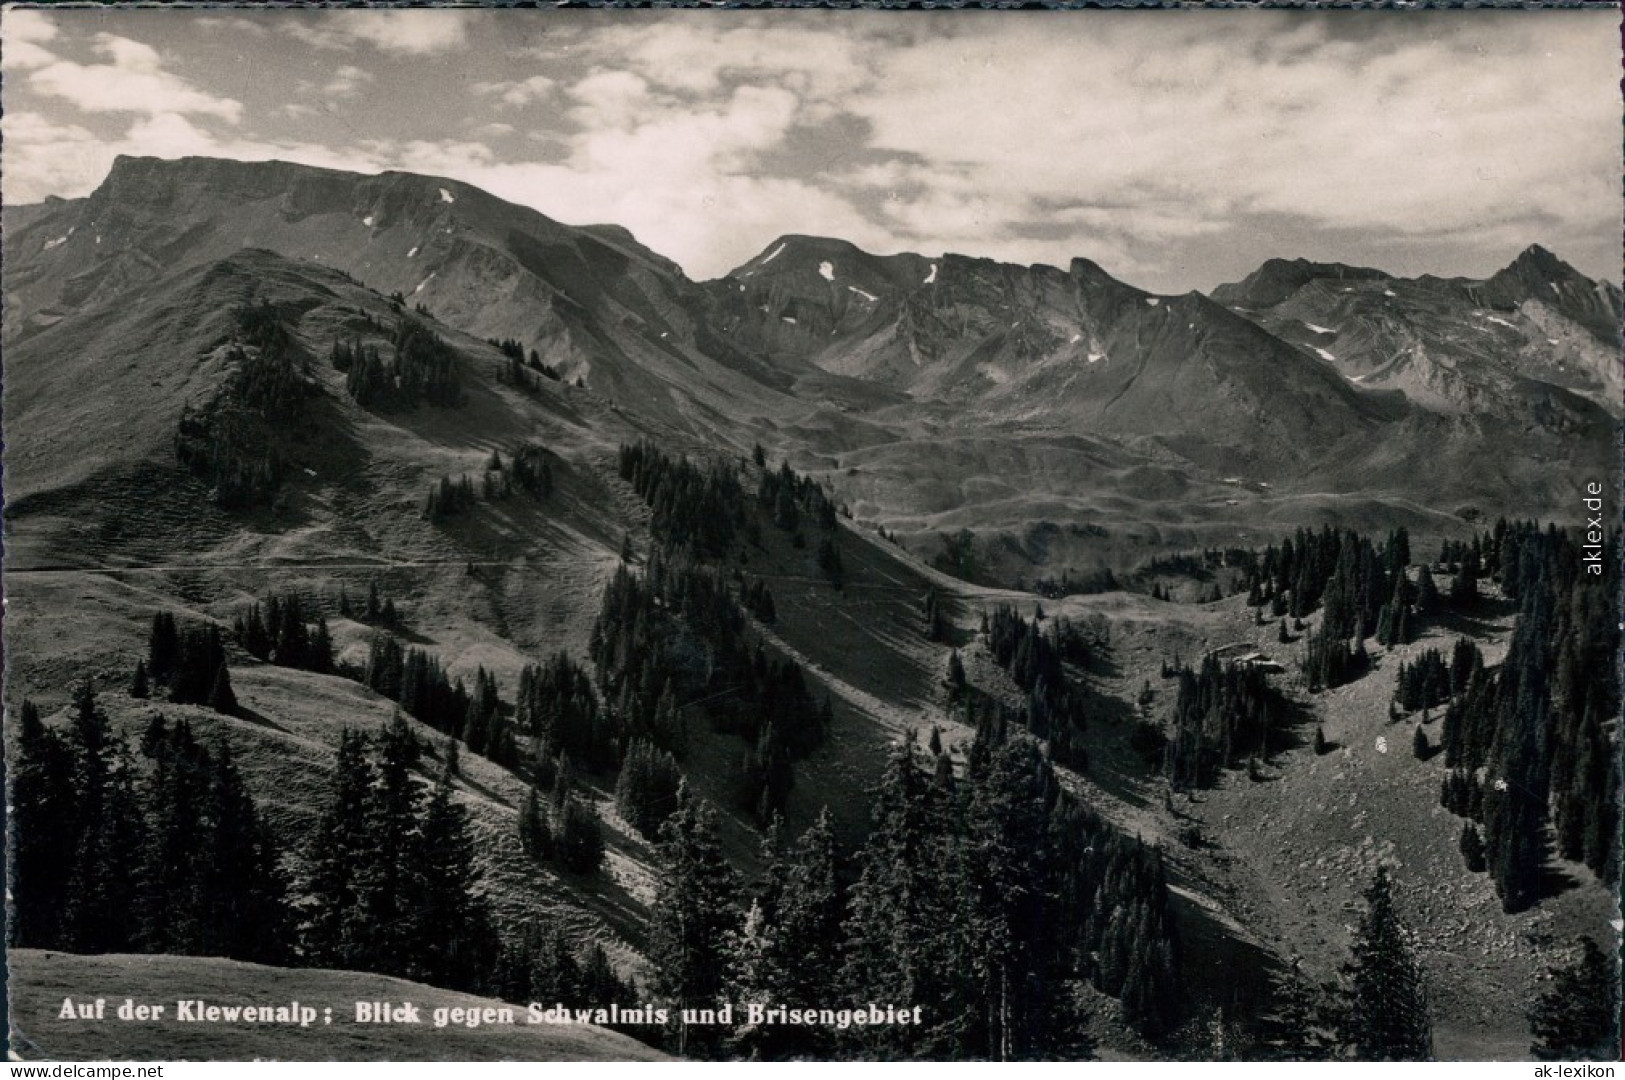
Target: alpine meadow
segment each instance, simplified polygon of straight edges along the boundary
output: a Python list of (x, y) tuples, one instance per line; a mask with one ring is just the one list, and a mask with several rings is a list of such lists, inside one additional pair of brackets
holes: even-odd
[(47, 11), (4, 10), (4, 550), (11, 1050), (22, 1059), (539, 1060), (1617, 1060), (1619, 1055), (1621, 314), (1617, 14), (1586, 12)]

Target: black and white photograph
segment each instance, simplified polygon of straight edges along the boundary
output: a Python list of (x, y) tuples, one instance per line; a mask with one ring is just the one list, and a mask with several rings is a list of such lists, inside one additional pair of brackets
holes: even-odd
[(1622, 47), (1619, 10), (710, 10), (5, 7), (0, 13), (7, 955), (13, 1061), (1620, 1061)]

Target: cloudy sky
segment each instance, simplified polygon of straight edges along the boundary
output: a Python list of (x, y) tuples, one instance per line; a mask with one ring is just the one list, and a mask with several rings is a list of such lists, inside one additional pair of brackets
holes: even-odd
[(1032, 264), (1087, 256), (1130, 283), (1164, 291), (1212, 287), (1278, 255), (1363, 263), (1403, 273), (1487, 274), (1538, 241), (1596, 277), (1620, 275), (1620, 68), (1617, 12), (884, 12), (230, 11), (8, 11), (2, 14), (5, 201), (86, 195), (118, 154), (279, 158), (370, 172), (396, 168), (456, 177), (570, 223), (619, 222), (699, 279), (720, 275), (786, 232), (839, 235), (875, 251), (964, 252)]

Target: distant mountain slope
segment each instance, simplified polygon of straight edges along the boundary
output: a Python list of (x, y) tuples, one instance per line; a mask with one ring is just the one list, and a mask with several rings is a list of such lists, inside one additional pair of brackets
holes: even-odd
[(1436, 413), (1516, 420), (1530, 415), (1526, 407), (1536, 384), (1566, 392), (1552, 395), (1566, 414), (1584, 411), (1566, 398), (1576, 394), (1616, 417), (1625, 411), (1625, 380), (1620, 361), (1621, 292), (1613, 283), (1593, 282), (1544, 249), (1534, 245), (1489, 279), (1398, 278), (1363, 268), (1271, 260), (1241, 282), (1215, 288), (1213, 298), (1309, 353), (1321, 357), (1363, 387), (1399, 389), (1416, 404)]
[[(213, 958), (154, 955), (79, 955), (23, 949), (7, 952), (13, 1001), (27, 1004), (12, 1013), (12, 1053), (21, 1060), (358, 1061), (666, 1061), (666, 1055), (623, 1034), (590, 1025), (525, 1024), (526, 1008), (368, 973), (311, 969), (283, 969)], [(200, 1000), (211, 1006), (312, 1006), (318, 1018), (310, 1027), (278, 1023), (187, 1022), (177, 1019), (177, 1002)], [(373, 1001), (417, 1005), (421, 1024), (355, 1024), (354, 1003)], [(434, 1026), (434, 1009), (512, 1009), (514, 1025), (451, 1023)], [(58, 1017), (64, 999), (80, 1003), (105, 999), (105, 1021), (70, 1021)], [(121, 1021), (113, 1014), (128, 998), (139, 1004), (165, 1006), (162, 1018), (151, 1022)]]
[(575, 229), (456, 181), (401, 173), (366, 176), (277, 162), (249, 163), (211, 159), (118, 158), (104, 183), (87, 197), (26, 215), (25, 224), (6, 231), (6, 342), (56, 322), (86, 303), (104, 301), (163, 275), (212, 263), (244, 248), (261, 248), (342, 271), (383, 294), (398, 293), (472, 336), (517, 339), (570, 380), (581, 378), (607, 397), (634, 402), (647, 418), (708, 436), (756, 415), (806, 411), (774, 389), (774, 374), (710, 337), (691, 315), (699, 294), (674, 265), (637, 244), (626, 231), (607, 227)]

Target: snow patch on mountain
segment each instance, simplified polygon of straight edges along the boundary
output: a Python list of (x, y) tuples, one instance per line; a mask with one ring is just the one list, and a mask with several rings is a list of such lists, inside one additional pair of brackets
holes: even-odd
[(413, 246), (408, 252), (406, 257), (410, 259), (411, 258), (415, 257), (419, 250), (419, 247)]
[(419, 283), (413, 291), (414, 295), (422, 291), (435, 276), (435, 272), (431, 272), (429, 276)]
[(1317, 334), (1335, 334), (1334, 330), (1305, 321), (1304, 324), (1308, 329)]
[(60, 237), (46, 241), (42, 249), (46, 251), (51, 250), (65, 243), (74, 233), (74, 228), (70, 227), (66, 234)]
[(791, 325), (797, 325), (797, 321), (796, 318), (789, 316), (781, 316), (781, 321)]
[(369, 215), (362, 219), (363, 226), (372, 227), (375, 222), (375, 216)]
[(872, 303), (878, 301), (877, 297), (855, 286), (848, 285), (848, 290), (860, 296), (867, 301)]
[(1148, 306), (1155, 307), (1160, 304), (1160, 299), (1155, 297), (1147, 297), (1145, 301)]
[(1514, 323), (1493, 315), (1487, 315), (1483, 317), (1489, 322), (1511, 329), (1517, 329)]
[(769, 263), (785, 250), (787, 243), (782, 243), (763, 259), (761, 265), (765, 266), (768, 262)]
[(835, 279), (834, 263), (827, 261), (822, 261), (819, 265), (819, 274), (827, 280), (833, 282)]
[(923, 281), (923, 284), (933, 284), (936, 280), (938, 268), (938, 263), (931, 263), (929, 272), (927, 276)]
[(1336, 362), (1336, 357), (1324, 349), (1315, 346), (1314, 350), (1321, 358), (1329, 362)]
[(455, 198), (446, 188), (439, 188), (439, 195), (442, 202), (449, 204), (455, 203)]
[(1104, 358), (1104, 353), (1090, 352), (1087, 356), (1088, 363), (1093, 364)]

